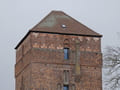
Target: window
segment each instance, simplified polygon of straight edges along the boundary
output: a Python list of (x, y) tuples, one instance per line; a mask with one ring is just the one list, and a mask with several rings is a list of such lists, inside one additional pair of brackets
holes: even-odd
[(69, 71), (68, 70), (64, 70), (64, 74), (63, 72), (64, 78), (64, 84), (68, 84), (69, 82)]
[(69, 59), (69, 48), (64, 48), (64, 59), (67, 60)]
[(63, 27), (61, 28), (66, 28), (66, 25), (64, 24), (60, 25)]
[(69, 86), (68, 85), (64, 85), (63, 90), (69, 90)]

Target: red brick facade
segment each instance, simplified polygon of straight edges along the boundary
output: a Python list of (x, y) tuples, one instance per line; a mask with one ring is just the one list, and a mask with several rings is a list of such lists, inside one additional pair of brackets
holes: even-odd
[[(63, 86), (66, 85), (69, 87), (69, 90), (102, 90), (102, 63), (101, 42), (101, 37), (93, 36), (71, 35), (52, 33), (31, 32), (27, 35), (27, 36), (19, 45), (16, 49), (16, 61), (15, 70), (16, 86), (16, 90), (63, 90)], [(64, 59), (64, 48), (67, 48), (65, 47), (69, 48), (69, 59), (67, 60)]]

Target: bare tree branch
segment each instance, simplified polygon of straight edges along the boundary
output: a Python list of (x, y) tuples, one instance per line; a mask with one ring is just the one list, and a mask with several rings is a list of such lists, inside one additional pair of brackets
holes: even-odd
[[(106, 81), (106, 85), (110, 85), (111, 90), (115, 90), (116, 88), (120, 87), (120, 47), (107, 47), (105, 50), (104, 56), (103, 67), (109, 69), (107, 75), (111, 76), (110, 77), (110, 79)], [(116, 74), (117, 71), (118, 74)]]

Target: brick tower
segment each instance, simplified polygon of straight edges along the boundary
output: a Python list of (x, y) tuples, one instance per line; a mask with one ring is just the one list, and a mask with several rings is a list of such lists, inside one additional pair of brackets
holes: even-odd
[(61, 11), (52, 11), (52, 12), (45, 17), (45, 18), (29, 31), (16, 47), (16, 59), (15, 70), (16, 86), (16, 90), (102, 90), (102, 63), (101, 42), (101, 37), (103, 36), (93, 31), (87, 27), (77, 21), (63, 12)]

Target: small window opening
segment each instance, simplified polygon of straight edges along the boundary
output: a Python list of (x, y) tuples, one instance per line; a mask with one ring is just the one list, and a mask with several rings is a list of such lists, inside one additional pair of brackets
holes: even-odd
[(63, 73), (64, 77), (64, 84), (68, 84), (69, 82), (69, 70), (64, 70), (64, 75)]
[(69, 59), (69, 48), (64, 48), (64, 59), (67, 60)]
[(66, 28), (66, 25), (62, 24), (62, 26), (61, 24), (62, 28)]
[(64, 85), (63, 90), (69, 90), (69, 86), (68, 85)]

